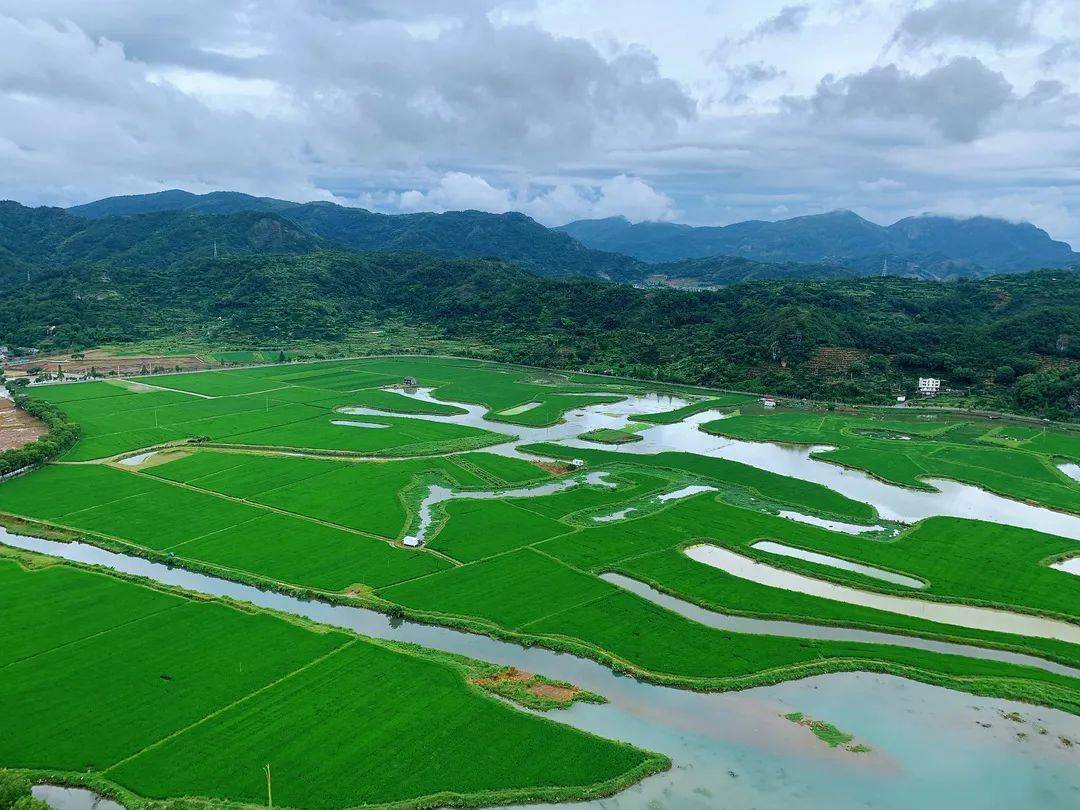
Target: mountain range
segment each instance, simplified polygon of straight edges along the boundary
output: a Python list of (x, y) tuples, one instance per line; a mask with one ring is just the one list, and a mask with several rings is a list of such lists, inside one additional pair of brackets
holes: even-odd
[[(105, 200), (73, 211), (0, 202), (0, 344), (51, 351), (158, 339), (185, 344), (290, 347), (313, 342), (338, 348), (352, 340), (364, 348), (376, 333), (415, 334), (499, 359), (565, 368), (615, 371), (622, 374), (823, 399), (888, 401), (926, 372), (975, 389), (984, 404), (1071, 419), (1077, 409), (1080, 274), (1061, 270), (1007, 274), (953, 285), (919, 278), (866, 277), (844, 264), (790, 262), (776, 246), (773, 261), (726, 255), (657, 262), (588, 247), (564, 231), (544, 227), (524, 215), (470, 211), (392, 216), (325, 203), (295, 204), (237, 194), (191, 195), (182, 193)], [(860, 245), (859, 240), (837, 236), (829, 221), (839, 219), (871, 234), (876, 226), (844, 216), (809, 221), (821, 244)], [(921, 240), (944, 239), (930, 227)], [(717, 288), (687, 292), (665, 286)]]
[(288, 222), (304, 233), (288, 240), (290, 253), (319, 248), (310, 238), (324, 240), (323, 244), (360, 250), (416, 250), (446, 258), (492, 256), (516, 263), (531, 272), (552, 277), (585, 276), (639, 284), (660, 283), (689, 287), (712, 287), (761, 278), (822, 278), (885, 274), (946, 280), (1051, 267), (1080, 267), (1080, 254), (1034, 225), (984, 217), (965, 219), (926, 215), (906, 218), (888, 226), (877, 225), (848, 210), (775, 221), (747, 221), (725, 226), (696, 227), (663, 222), (632, 223), (621, 217), (578, 221), (550, 229), (520, 213), (493, 214), (477, 211), (388, 215), (326, 202), (300, 203), (233, 192), (201, 194), (172, 190), (150, 194), (112, 197), (67, 209), (66, 214), (93, 222), (148, 215), (226, 216), (257, 213), (283, 226)]
[(30, 270), (109, 260), (135, 266), (161, 267), (189, 259), (246, 255), (293, 255), (346, 249), (360, 251), (414, 251), (441, 258), (493, 257), (513, 263), (537, 275), (549, 277), (584, 277), (644, 285), (677, 282), (680, 286), (715, 287), (752, 279), (851, 277), (852, 272), (834, 265), (759, 262), (738, 257), (717, 257), (689, 262), (649, 263), (625, 255), (591, 249), (565, 233), (547, 228), (521, 213), (494, 214), (477, 211), (388, 215), (322, 202), (298, 204), (228, 192), (199, 195), (179, 191), (133, 197), (111, 198), (71, 209), (26, 207), (12, 201), (0, 202), (0, 287), (22, 280)]
[(926, 215), (905, 218), (888, 226), (877, 225), (848, 210), (775, 221), (746, 221), (724, 226), (695, 227), (663, 222), (644, 222), (635, 224), (622, 217), (574, 221), (558, 229), (591, 248), (625, 254), (647, 262), (667, 262), (732, 254), (763, 262), (812, 262), (845, 266), (862, 275), (885, 274), (937, 278), (947, 278), (1079, 265), (1080, 257), (1067, 243), (1053, 240), (1047, 232), (1031, 224), (984, 217), (963, 219)]

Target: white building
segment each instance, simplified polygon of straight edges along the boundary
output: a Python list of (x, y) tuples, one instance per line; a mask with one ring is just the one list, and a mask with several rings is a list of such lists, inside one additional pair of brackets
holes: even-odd
[(940, 392), (941, 380), (937, 378), (920, 378), (918, 382), (918, 389), (920, 393), (925, 396), (933, 396)]
[(776, 401), (771, 398), (761, 398), (760, 402), (763, 408), (771, 409), (776, 407)]

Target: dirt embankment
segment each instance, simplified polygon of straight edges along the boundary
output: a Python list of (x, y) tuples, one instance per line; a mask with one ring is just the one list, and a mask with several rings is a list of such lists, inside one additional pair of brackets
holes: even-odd
[(10, 399), (0, 398), (0, 452), (11, 449), (19, 448), (34, 441), (48, 431), (45, 424), (16, 407)]

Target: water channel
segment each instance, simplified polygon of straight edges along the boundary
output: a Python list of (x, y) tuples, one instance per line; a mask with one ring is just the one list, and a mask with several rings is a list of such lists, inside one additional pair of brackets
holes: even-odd
[[(603, 446), (576, 438), (582, 433), (599, 428), (623, 429), (637, 415), (675, 409), (688, 404), (685, 399), (654, 394), (634, 395), (616, 403), (595, 405), (568, 411), (561, 423), (541, 428), (514, 425), (485, 418), (486, 407), (465, 403), (436, 400), (429, 389), (394, 389), (414, 399), (424, 402), (455, 405), (466, 412), (454, 415), (394, 415), (464, 425), (508, 435), (508, 442), (483, 449), (487, 452), (530, 459), (535, 458), (519, 449), (519, 445), (555, 441), (569, 447), (596, 449), (600, 447), (615, 454), (648, 455), (675, 451), (735, 461), (775, 473), (820, 484), (853, 499), (872, 505), (883, 520), (911, 523), (933, 516), (953, 516), (1016, 526), (1080, 540), (1080, 516), (1069, 514), (1007, 498), (970, 485), (944, 479), (927, 480), (938, 491), (920, 491), (887, 483), (865, 473), (811, 457), (829, 446), (790, 446), (773, 443), (735, 440), (706, 433), (698, 426), (729, 415), (717, 410), (702, 411), (674, 424), (651, 426), (636, 433), (642, 440), (630, 443)], [(369, 408), (346, 407), (339, 410), (347, 414), (387, 416), (387, 412)]]
[[(370, 636), (420, 644), (570, 681), (609, 698), (606, 705), (578, 704), (551, 717), (578, 728), (670, 755), (675, 767), (611, 798), (572, 807), (620, 809), (717, 808), (768, 810), (829, 810), (860, 807), (901, 810), (913, 807), (947, 810), (1036, 807), (1055, 810), (1075, 807), (1080, 785), (1080, 717), (1015, 702), (978, 697), (882, 675), (859, 673), (836, 674), (732, 693), (706, 694), (657, 686), (622, 677), (589, 660), (537, 648), (527, 649), (483, 636), (395, 619), (372, 611), (295, 598), (78, 543), (63, 543), (0, 532), (0, 543), (144, 577), (193, 592), (236, 599)], [(872, 750), (859, 754), (828, 746), (782, 716), (795, 711), (833, 723)], [(38, 788), (38, 793), (62, 810), (93, 810), (93, 793)]]
[[(552, 718), (582, 729), (670, 755), (675, 767), (614, 797), (577, 806), (592, 808), (731, 808), (828, 810), (860, 807), (947, 810), (1036, 807), (1052, 810), (1077, 807), (1080, 790), (1080, 717), (1009, 701), (982, 698), (884, 675), (846, 672), (734, 693), (705, 694), (651, 685), (618, 675), (591, 661), (538, 648), (526, 649), (483, 636), (389, 618), (376, 612), (290, 597), (78, 543), (63, 543), (11, 535), (0, 529), (0, 542), (80, 562), (100, 565), (200, 593), (236, 599), (372, 636), (420, 644), (566, 680), (609, 698), (606, 706), (580, 704)], [(697, 426), (725, 415), (709, 410), (675, 424), (650, 426), (638, 433), (642, 441), (604, 448), (633, 455), (677, 451), (728, 459), (820, 484), (875, 507), (881, 519), (909, 523), (937, 514), (973, 518), (1026, 527), (1080, 540), (1080, 518), (1011, 500), (962, 483), (934, 480), (938, 492), (920, 492), (887, 484), (862, 473), (810, 458), (816, 448), (736, 441), (703, 433)], [(532, 459), (517, 448), (521, 443), (560, 442), (571, 447), (596, 448), (576, 436), (593, 428), (624, 428), (632, 415), (673, 409), (688, 404), (679, 398), (643, 394), (615, 403), (575, 409), (558, 425), (534, 429), (486, 419), (482, 406), (459, 403), (464, 415), (412, 417), (472, 426), (508, 435), (508, 440), (485, 451)], [(865, 631), (750, 619), (714, 613), (666, 596), (630, 578), (607, 575), (605, 579), (702, 623), (744, 632), (889, 643), (1035, 665), (1072, 675), (1070, 668), (1016, 654)], [(782, 715), (797, 711), (833, 723), (872, 749), (865, 754), (830, 748)], [(48, 800), (64, 810), (91, 810), (87, 799), (55, 789)], [(854, 533), (881, 528), (829, 522), (792, 512), (783, 515)], [(426, 500), (428, 516), (434, 503), (463, 495), (431, 489)], [(367, 408), (341, 408), (342, 414), (384, 416), (385, 412)], [(427, 389), (403, 392), (421, 401), (436, 402)], [(632, 508), (608, 516), (615, 521), (631, 514)], [(483, 494), (486, 498), (511, 496), (505, 491)], [(423, 509), (416, 542), (423, 539)]]

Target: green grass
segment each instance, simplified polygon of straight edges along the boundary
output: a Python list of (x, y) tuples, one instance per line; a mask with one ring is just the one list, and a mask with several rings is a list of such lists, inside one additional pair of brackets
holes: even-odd
[(574, 570), (532, 550), (525, 549), (449, 570), (444, 573), (380, 590), (381, 597), (411, 608), (486, 619), (508, 629), (514, 629), (543, 617), (615, 592), (616, 588), (600, 580)]
[(217, 371), (198, 373), (180, 373), (172, 375), (156, 375), (142, 380), (148, 384), (155, 386), (217, 397), (264, 392), (268, 392), (284, 385), (275, 381)]
[[(726, 633), (696, 624), (598, 579), (603, 571), (619, 571), (705, 607), (732, 613), (891, 631), (1004, 647), (1076, 664), (1080, 660), (1076, 645), (964, 629), (744, 582), (685, 558), (681, 546), (709, 541), (790, 569), (860, 587), (911, 594), (909, 590), (834, 568), (752, 551), (754, 541), (769, 539), (903, 573), (928, 582), (927, 597), (1075, 617), (1080, 579), (1044, 565), (1076, 548), (1071, 541), (1012, 528), (954, 519), (930, 519), (890, 541), (840, 534), (767, 514), (781, 508), (866, 524), (876, 519), (872, 508), (821, 486), (721, 459), (671, 452), (652, 456), (540, 444), (527, 449), (554, 459), (583, 459), (591, 470), (605, 470), (617, 487), (578, 486), (553, 495), (521, 499), (449, 501), (440, 508), (430, 548), (406, 551), (383, 541), (403, 537), (429, 484), (494, 490), (548, 479), (549, 474), (532, 463), (482, 452), (430, 455), (502, 439), (494, 433), (399, 416), (354, 417), (388, 425), (385, 429), (332, 426), (333, 408), (349, 401), (407, 408), (400, 395), (379, 390), (410, 375), (445, 397), (505, 410), (533, 401), (542, 405), (507, 418), (552, 421), (575, 403), (611, 399), (597, 381), (461, 360), (410, 357), (257, 368), (215, 373), (244, 392), (279, 387), (269, 394), (223, 393), (208, 399), (177, 392), (114, 393), (90, 383), (82, 400), (64, 392), (62, 405), (90, 427), (71, 457), (84, 458), (158, 434), (199, 435), (220, 443), (428, 457), (382, 461), (200, 449), (138, 472), (89, 465), (53, 466), (0, 486), (0, 511), (120, 539), (195, 567), (214, 566), (226, 576), (339, 592), (355, 587), (407, 612), (581, 652), (653, 680), (705, 688), (730, 688), (836, 669), (890, 671), (984, 694), (1018, 697), (1074, 710), (1077, 682), (1032, 669), (896, 647)], [(836, 444), (852, 464), (873, 465), (897, 481), (921, 486), (920, 475), (1000, 477), (1045, 500), (1077, 491), (1051, 463), (1068, 450), (1065, 434), (954, 418), (880, 417), (784, 412), (740, 415), (716, 424), (753, 438)], [(708, 483), (718, 490), (660, 506), (654, 496), (689, 483)], [(634, 507), (629, 519), (599, 525), (593, 515)]]
[(636, 432), (629, 430), (622, 430), (607, 428), (599, 428), (581, 434), (578, 438), (588, 441), (606, 444), (623, 444), (641, 441), (641, 437)]
[[(277, 424), (251, 431), (239, 431), (211, 437), (223, 444), (337, 451), (371, 455), (417, 455), (481, 447), (506, 441), (501, 434), (460, 425), (388, 416), (368, 416), (352, 418), (341, 414), (325, 414), (299, 421)], [(386, 425), (386, 429), (336, 425), (334, 421), (353, 421)]]
[(177, 557), (257, 575), (299, 586), (331, 591), (343, 591), (353, 586), (378, 587), (423, 576), (450, 567), (448, 563), (433, 555), (393, 548), (383, 542), (338, 529), (282, 515), (270, 514), (170, 548)]
[(492, 485), (520, 484), (549, 478), (551, 474), (534, 464), (515, 458), (484, 452), (477, 452), (453, 456), (453, 462), (461, 466), (475, 471)]
[(523, 448), (531, 452), (559, 459), (581, 458), (593, 467), (625, 462), (641, 468), (671, 471), (691, 476), (713, 484), (741, 490), (743, 495), (796, 507), (803, 512), (836, 517), (858, 523), (870, 523), (875, 517), (875, 511), (866, 504), (846, 497), (822, 485), (765, 471), (739, 462), (678, 452), (664, 452), (652, 455), (628, 455), (599, 449), (569, 448), (553, 444), (535, 444)]
[[(1010, 647), (1080, 665), (1080, 652), (1075, 645), (1053, 640), (1027, 638), (994, 632), (965, 629), (930, 621), (757, 584), (695, 562), (675, 547), (665, 549), (608, 563), (606, 567), (711, 610), (723, 613), (760, 616), (816, 624), (851, 625), (883, 631), (943, 638), (958, 637), (971, 641)], [(776, 564), (781, 561), (774, 557), (771, 561)]]
[(430, 542), (430, 546), (459, 561), (474, 561), (546, 539), (569, 531), (568, 526), (515, 505), (517, 498), (498, 501), (470, 500), (449, 501), (446, 505), (447, 523)]
[[(382, 358), (324, 363), (274, 365), (238, 370), (149, 376), (135, 380), (173, 390), (138, 391), (123, 387), (118, 381), (32, 388), (31, 395), (57, 403), (82, 429), (82, 439), (66, 457), (71, 460), (91, 460), (159, 444), (201, 437), (228, 444), (261, 445), (373, 454), (399, 453), (405, 455), (480, 447), (502, 440), (499, 434), (456, 425), (381, 417), (359, 420), (391, 425), (393, 429), (362, 429), (331, 424), (336, 419), (348, 420), (347, 416), (334, 414), (332, 408), (353, 404), (412, 414), (453, 414), (461, 410), (452, 406), (419, 402), (379, 387), (397, 383), (417, 365), (430, 369), (446, 382), (464, 368), (481, 390), (492, 389), (494, 397), (511, 396), (519, 387), (525, 397), (535, 386), (503, 381), (506, 375), (477, 362), (407, 358)], [(537, 418), (555, 421), (563, 411), (554, 409), (556, 403), (564, 410), (579, 404), (573, 397), (556, 398)], [(561, 390), (551, 389), (548, 393), (561, 396)]]
[[(831, 748), (846, 746), (854, 739), (853, 735), (843, 732), (834, 725), (824, 721), (807, 718), (802, 712), (795, 712), (784, 715), (785, 719), (807, 728), (820, 740), (825, 743)], [(865, 746), (861, 745), (845, 749), (861, 753), (871, 750)]]
[(0, 559), (0, 591), (21, 595), (15, 610), (0, 611), (0, 634), (6, 639), (22, 633), (32, 612), (40, 629), (35, 647), (3, 651), (7, 665), (0, 668), (6, 733), (0, 736), (0, 766), (89, 778), (154, 799), (197, 797), (258, 805), (265, 801), (264, 764), (271, 764), (275, 800), (280, 806), (331, 808), (402, 801), (509, 803), (531, 799), (569, 800), (616, 787), (666, 765), (664, 759), (517, 711), (467, 683), (462, 665), (417, 651), (336, 632), (323, 632), (264, 613), (194, 600), (102, 574), (58, 564), (30, 572), (11, 559)]
[[(151, 477), (100, 466), (52, 466), (0, 488), (0, 511), (41, 519), (61, 526), (102, 534), (149, 550), (172, 553), (179, 560), (191, 560), (301, 586), (337, 591), (359, 584), (375, 587), (412, 579), (449, 566), (434, 555), (396, 549), (379, 540), (262, 508), (258, 502), (243, 503), (180, 487)], [(406, 519), (396, 491), (387, 491), (385, 504), (393, 510), (386, 533), (396, 537)], [(372, 481), (386, 483), (386, 473), (367, 465), (338, 462), (316, 462), (334, 466), (337, 472), (356, 473), (368, 469)], [(267, 462), (305, 467), (310, 459), (284, 459), (235, 454), (231, 457), (261, 467)], [(204, 455), (215, 461), (229, 454), (196, 454), (148, 470), (160, 474), (174, 465), (185, 465), (187, 472), (198, 472), (192, 467)], [(310, 488), (310, 493), (335, 495), (329, 503), (349, 503), (337, 492)], [(352, 515), (369, 508), (362, 498), (351, 505)], [(100, 504), (102, 491), (118, 497)], [(412, 471), (400, 471), (409, 478), (419, 469), (413, 465)], [(35, 495), (34, 501), (22, 496), (27, 490)], [(367, 529), (384, 527), (365, 522)], [(99, 506), (86, 505), (96, 499)]]
[(117, 768), (113, 777), (150, 796), (191, 795), (261, 804), (265, 797), (264, 762), (271, 763), (275, 801), (284, 806), (326, 808), (409, 800), (432, 794), (482, 794), (493, 790), (579, 789), (638, 767), (645, 761), (641, 752), (544, 723), (463, 688), (459, 674), (442, 665), (357, 642), (204, 724), (184, 732)]

